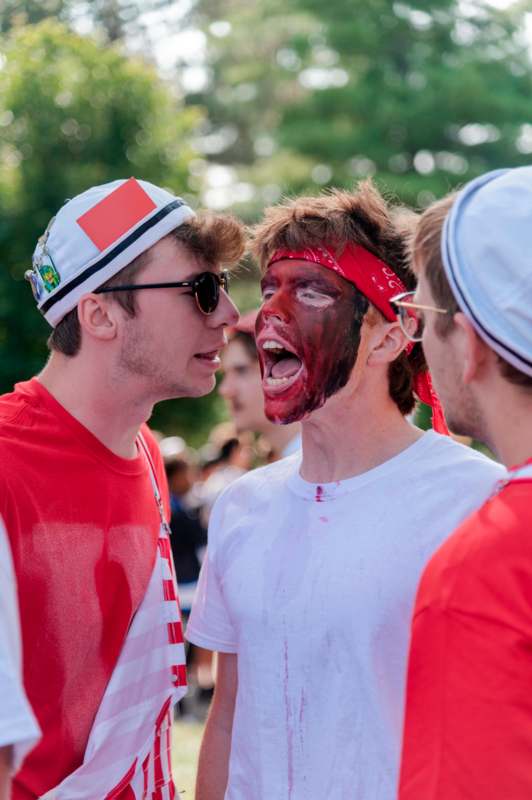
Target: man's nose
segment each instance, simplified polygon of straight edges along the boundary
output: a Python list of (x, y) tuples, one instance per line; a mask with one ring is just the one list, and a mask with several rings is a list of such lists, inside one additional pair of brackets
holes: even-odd
[(286, 294), (278, 290), (270, 297), (262, 303), (260, 310), (260, 316), (264, 322), (265, 322), (271, 319), (277, 319), (285, 323), (290, 317), (289, 300), (286, 296)]
[(238, 322), (240, 315), (236, 306), (226, 291), (221, 288), (218, 306), (215, 312), (210, 316), (216, 320), (214, 320), (216, 325), (222, 325), (230, 327), (234, 326)]

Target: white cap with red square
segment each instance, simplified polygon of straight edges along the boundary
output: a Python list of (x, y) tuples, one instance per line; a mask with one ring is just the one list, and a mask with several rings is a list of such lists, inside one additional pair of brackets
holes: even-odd
[(82, 295), (95, 290), (170, 232), (194, 216), (192, 209), (180, 198), (148, 182), (129, 178), (90, 188), (67, 202), (52, 220), (38, 242), (33, 255), (33, 268), (24, 275), (30, 282), (39, 309), (53, 328), (76, 305)]

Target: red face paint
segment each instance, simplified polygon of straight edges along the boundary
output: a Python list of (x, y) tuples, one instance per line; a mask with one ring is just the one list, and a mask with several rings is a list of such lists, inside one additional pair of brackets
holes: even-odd
[(262, 374), (266, 416), (273, 421), (285, 424), (302, 419), (324, 404), (327, 399), (346, 384), (356, 360), (362, 319), (369, 305), (367, 299), (352, 285), (342, 277), (320, 265), (301, 260), (282, 260), (270, 265), (262, 281), (263, 301), (257, 320), (257, 343)]

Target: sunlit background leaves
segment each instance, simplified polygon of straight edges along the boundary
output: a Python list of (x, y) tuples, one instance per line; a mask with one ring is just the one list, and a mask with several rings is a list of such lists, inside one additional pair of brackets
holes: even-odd
[[(184, 2), (105, 0), (84, 3), (73, 0), (4, 0), (0, 8), (0, 390), (37, 371), (45, 358), (47, 327), (39, 317), (22, 278), (38, 235), (64, 200), (95, 183), (133, 175), (165, 185), (197, 205), (236, 212), (247, 221), (256, 220), (264, 206), (301, 191), (315, 192), (333, 185), (349, 186), (371, 174), (391, 196), (419, 208), (486, 169), (529, 163), (532, 153), (532, 16), (528, 2), (496, 0), (353, 1), (283, 0), (188, 0)], [(200, 401), (160, 404), (154, 424), (199, 444), (223, 411), (214, 394)], [(248, 269), (236, 280), (236, 296), (245, 309), (257, 302), (256, 275)]]

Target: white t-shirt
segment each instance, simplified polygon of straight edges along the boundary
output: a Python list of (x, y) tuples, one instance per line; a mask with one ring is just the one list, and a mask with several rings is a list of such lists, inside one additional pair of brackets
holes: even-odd
[(21, 674), (21, 652), (16, 585), (13, 570), (10, 550), (3, 524), (0, 520), (0, 747), (14, 745), (13, 769), (19, 767), (25, 755), (36, 742), (40, 734), (37, 723), (23, 690)]
[(360, 476), (330, 484), (313, 485), (300, 478), (298, 455), (246, 474), (226, 490), (214, 507), (209, 534), (209, 545), (186, 635), (192, 643), (221, 652), (238, 653), (238, 688), (232, 739), (227, 800), (395, 800), (402, 728), (405, 673), (411, 615), (419, 577), (428, 557), (466, 515), (481, 504), (506, 471), (478, 453), (430, 431), (397, 456)]

